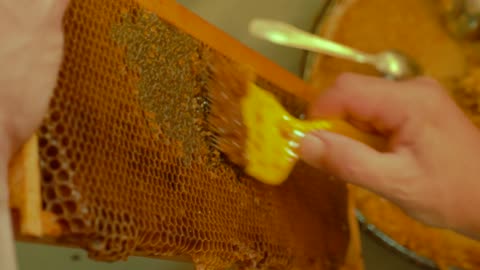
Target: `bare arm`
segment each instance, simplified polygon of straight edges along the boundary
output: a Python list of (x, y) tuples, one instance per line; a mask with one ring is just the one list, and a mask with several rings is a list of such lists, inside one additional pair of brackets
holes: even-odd
[(63, 35), (61, 27), (61, 22), (68, 0), (0, 0), (0, 142), (0, 270), (16, 270), (16, 260), (10, 216), (7, 180), (7, 174), (8, 162), (13, 154), (33, 133), (38, 126), (46, 110), (49, 100), (54, 88), (63, 50)]

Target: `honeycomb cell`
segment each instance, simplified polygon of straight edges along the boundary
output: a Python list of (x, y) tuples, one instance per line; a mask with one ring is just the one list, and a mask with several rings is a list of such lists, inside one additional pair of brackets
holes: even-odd
[(59, 216), (63, 215), (63, 211), (64, 213), (62, 206), (59, 204), (53, 204), (51, 208), (51, 211), (55, 214)]

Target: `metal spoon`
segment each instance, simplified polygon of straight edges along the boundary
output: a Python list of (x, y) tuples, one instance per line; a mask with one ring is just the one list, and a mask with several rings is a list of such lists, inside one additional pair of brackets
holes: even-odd
[(304, 31), (286, 23), (280, 21), (261, 19), (255, 19), (250, 22), (249, 31), (253, 36), (281, 45), (303, 49), (353, 61), (373, 65), (376, 69), (387, 77), (393, 79), (403, 79), (416, 76), (421, 73), (419, 66), (409, 57), (395, 50), (390, 50), (375, 54), (369, 54), (337, 43), (320, 37)]

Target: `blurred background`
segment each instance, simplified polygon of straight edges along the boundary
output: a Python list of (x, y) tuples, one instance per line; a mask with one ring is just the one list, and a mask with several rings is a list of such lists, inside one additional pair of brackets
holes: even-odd
[[(313, 26), (314, 21), (321, 9), (323, 0), (180, 0), (176, 0), (211, 23), (220, 28), (251, 48), (259, 52), (293, 73), (300, 74), (302, 69), (301, 60), (303, 55), (301, 51), (273, 45), (249, 36), (247, 29), (248, 22), (255, 17), (264, 17), (283, 20), (309, 31)], [(180, 263), (133, 257), (126, 262), (108, 263), (101, 263), (92, 261), (87, 258), (86, 253), (80, 250), (54, 247), (32, 244), (18, 243), (17, 247), (20, 266), (20, 270), (38, 270), (42, 269), (55, 270), (125, 270), (129, 269), (144, 270), (193, 270), (194, 266), (187, 263)], [(367, 235), (362, 235), (366, 265), (366, 270), (378, 270), (382, 269), (399, 270), (413, 270), (420, 269), (373, 241)]]

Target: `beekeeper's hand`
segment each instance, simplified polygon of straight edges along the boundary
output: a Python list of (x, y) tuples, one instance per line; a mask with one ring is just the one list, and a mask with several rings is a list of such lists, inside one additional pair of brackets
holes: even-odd
[(351, 74), (344, 74), (338, 78), (335, 85), (321, 96), (311, 108), (312, 116), (335, 116), (346, 117), (356, 122), (381, 132), (390, 140), (390, 151), (381, 153), (357, 141), (335, 134), (323, 131), (307, 135), (302, 144), (301, 155), (305, 161), (316, 167), (325, 169), (344, 180), (372, 191), (394, 202), (413, 217), (430, 225), (452, 229), (476, 237), (480, 232), (480, 217), (477, 210), (480, 205), (480, 133), (438, 83), (431, 79), (421, 78), (400, 82), (377, 78)]

